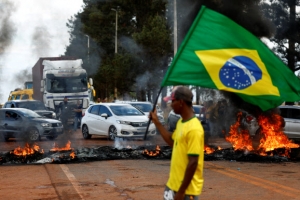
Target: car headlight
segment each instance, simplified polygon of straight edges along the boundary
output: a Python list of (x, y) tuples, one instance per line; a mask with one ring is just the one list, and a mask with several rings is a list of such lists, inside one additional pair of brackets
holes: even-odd
[(117, 120), (117, 123), (121, 124), (130, 125), (130, 122), (126, 121)]
[(52, 126), (51, 123), (41, 123), (41, 126), (46, 127), (51, 127)]
[(56, 113), (54, 111), (52, 114), (52, 118), (55, 119), (56, 119)]

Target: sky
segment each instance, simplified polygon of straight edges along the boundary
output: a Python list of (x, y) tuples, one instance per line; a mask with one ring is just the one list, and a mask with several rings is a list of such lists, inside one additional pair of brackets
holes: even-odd
[(0, 0), (0, 103), (5, 103), (11, 91), (18, 87), (22, 88), (25, 81), (31, 81), (31, 69), (40, 57), (55, 57), (64, 54), (65, 48), (69, 43), (69, 36), (68, 29), (66, 25), (67, 21), (73, 16), (82, 10), (83, 0)]

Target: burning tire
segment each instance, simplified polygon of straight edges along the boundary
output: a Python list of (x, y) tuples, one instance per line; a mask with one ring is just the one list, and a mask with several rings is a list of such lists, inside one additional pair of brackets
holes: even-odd
[(82, 134), (84, 139), (90, 139), (91, 138), (91, 134), (90, 136), (88, 128), (86, 125), (83, 125), (82, 130)]
[(29, 129), (28, 132), (28, 136), (27, 136), (29, 140), (34, 141), (40, 140), (40, 136), (39, 131), (35, 128), (33, 127)]
[(108, 139), (111, 140), (115, 140), (115, 139), (117, 136), (117, 130), (115, 126), (110, 126), (109, 128), (108, 135)]

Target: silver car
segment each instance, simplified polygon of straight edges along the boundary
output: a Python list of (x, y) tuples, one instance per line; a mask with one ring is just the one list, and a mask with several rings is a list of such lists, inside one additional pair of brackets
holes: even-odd
[(28, 141), (28, 140), (35, 141), (40, 140), (41, 137), (45, 137), (50, 140), (52, 140), (56, 138), (63, 133), (63, 126), (61, 122), (55, 119), (45, 118), (39, 115), (35, 112), (31, 110), (23, 108), (2, 108), (0, 111), (0, 133), (2, 138), (7, 141), (11, 138), (23, 138)]
[[(285, 127), (283, 129), (284, 133), (286, 134), (289, 139), (300, 139), (300, 106), (292, 105), (285, 105), (283, 106), (279, 106), (280, 114), (284, 119), (285, 123)], [(249, 122), (247, 127), (249, 131), (251, 136), (255, 136), (255, 135), (259, 134), (259, 126), (256, 119), (254, 118)]]

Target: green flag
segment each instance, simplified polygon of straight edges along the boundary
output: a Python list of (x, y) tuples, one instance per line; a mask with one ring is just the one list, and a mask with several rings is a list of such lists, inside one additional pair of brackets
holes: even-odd
[(193, 85), (236, 93), (240, 97), (247, 102), (259, 106), (263, 111), (276, 107), (285, 101), (292, 102), (300, 100), (300, 81), (289, 68), (262, 43), (259, 39), (242, 27), (227, 17), (205, 7), (202, 7), (178, 51), (162, 82), (161, 86), (180, 85)]

